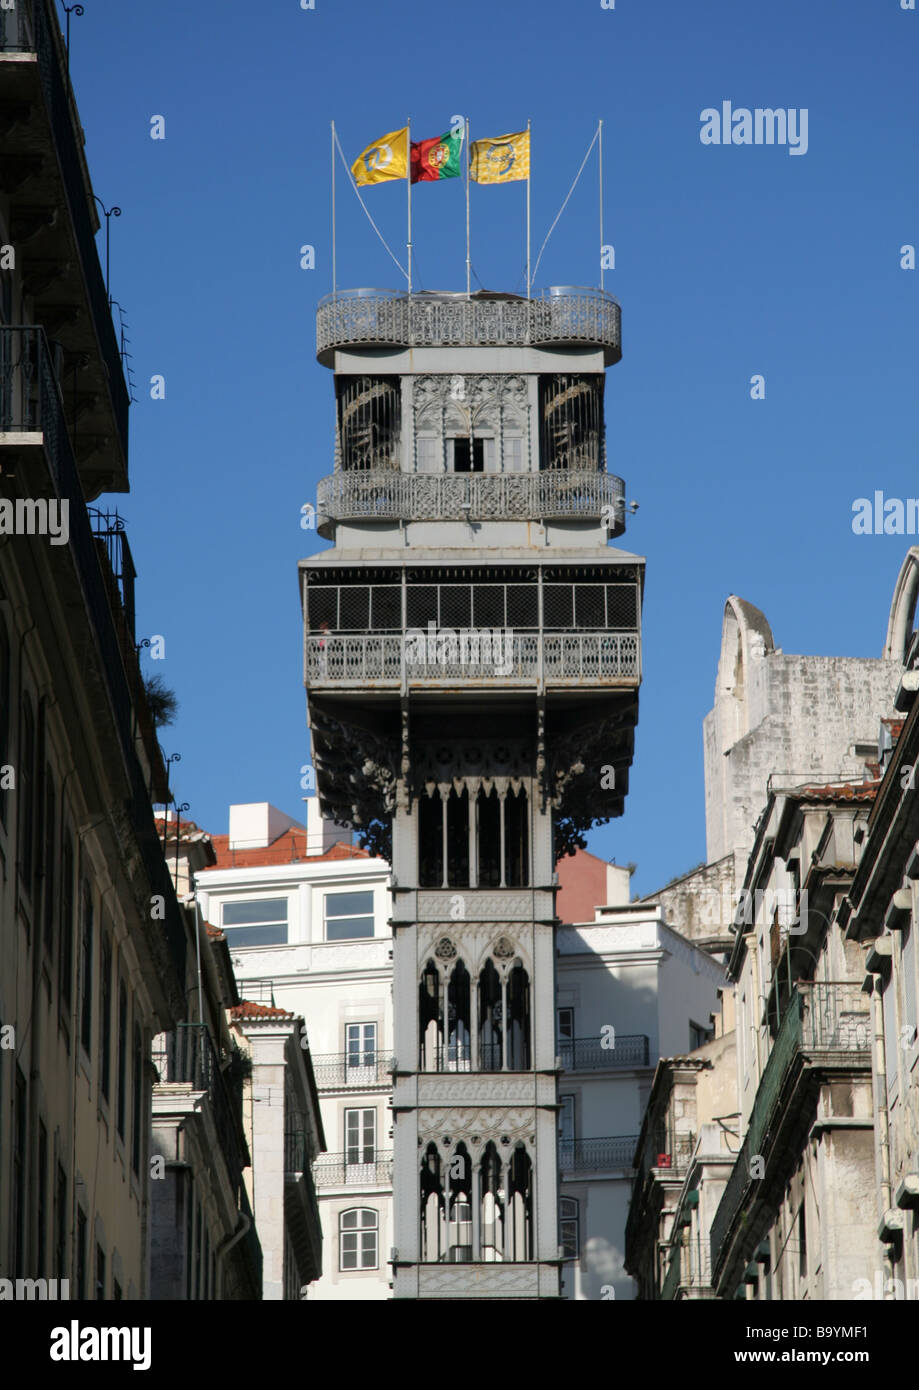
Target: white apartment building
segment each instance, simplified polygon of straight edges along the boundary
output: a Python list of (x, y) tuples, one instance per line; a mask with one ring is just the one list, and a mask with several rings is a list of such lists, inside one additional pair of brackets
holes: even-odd
[[(593, 919), (560, 926), (557, 931), (557, 1010), (559, 1077), (560, 1240), (563, 1254), (562, 1297), (590, 1301), (634, 1299), (635, 1283), (625, 1271), (625, 1237), (636, 1150), (657, 1060), (693, 1050), (708, 1040), (725, 973), (717, 960), (666, 924), (659, 902), (629, 903), (629, 871), (581, 852), (558, 862), (560, 912), (584, 910), (585, 892), (593, 882), (609, 901), (594, 906)], [(677, 1169), (682, 1158), (674, 1134), (659, 1134), (661, 1158)]]
[(388, 864), (353, 845), (350, 833), (320, 819), (316, 799), (309, 799), (305, 827), (266, 803), (230, 806), (229, 836), (212, 836), (217, 866), (196, 872), (195, 884), (204, 920), (226, 934), (241, 997), (258, 1004), (272, 1005), (304, 1018), (328, 1150), (312, 1168), (323, 1231), (322, 1277), (308, 1286), (308, 1299), (384, 1299), (391, 1296), (389, 1259), (392, 1246), (392, 1122), (390, 1105), (392, 1050), (392, 935)]

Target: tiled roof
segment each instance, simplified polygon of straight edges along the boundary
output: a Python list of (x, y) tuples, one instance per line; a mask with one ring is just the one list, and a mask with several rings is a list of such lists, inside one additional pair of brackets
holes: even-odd
[(801, 787), (795, 790), (794, 795), (802, 798), (844, 801), (873, 802), (876, 797), (880, 784), (877, 779), (858, 783), (840, 783)]
[(252, 1001), (244, 1000), (238, 1005), (231, 1007), (228, 1011), (232, 1019), (239, 1020), (257, 1018), (274, 1018), (293, 1019), (295, 1014), (279, 1007), (266, 1005)]
[(217, 857), (216, 864), (211, 867), (219, 870), (238, 867), (257, 867), (312, 862), (316, 863), (342, 860), (371, 858), (369, 852), (343, 841), (336, 842), (325, 853), (307, 855), (306, 831), (301, 829), (289, 828), (268, 846), (243, 849), (230, 847), (228, 835), (215, 835), (210, 838)]

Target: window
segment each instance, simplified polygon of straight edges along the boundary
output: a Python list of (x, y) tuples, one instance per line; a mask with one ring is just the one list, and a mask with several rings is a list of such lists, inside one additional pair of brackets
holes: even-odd
[(48, 1172), (48, 1136), (46, 1126), (39, 1120), (38, 1133), (36, 1184), (37, 1188), (37, 1277), (45, 1277), (47, 1272), (47, 1194)]
[(140, 1027), (135, 1022), (134, 1031), (133, 1066), (132, 1143), (132, 1166), (135, 1173), (139, 1175), (142, 1144), (141, 1139), (143, 1072), (143, 1053)]
[(692, 1051), (702, 1046), (710, 1040), (712, 1036), (712, 1030), (696, 1023), (690, 1020), (689, 1025), (689, 1040), (690, 1038), (689, 1050)]
[(67, 1194), (67, 1178), (65, 1168), (58, 1162), (56, 1172), (54, 1207), (55, 1237), (55, 1277), (59, 1279), (66, 1277), (67, 1259), (67, 1217), (68, 1213)]
[(570, 1145), (575, 1140), (575, 1095), (560, 1095), (559, 1126), (559, 1138), (562, 1143)]
[(367, 937), (372, 937), (374, 933), (373, 906), (373, 893), (368, 891), (331, 894), (325, 895), (325, 937), (327, 941)]
[(562, 1248), (562, 1256), (564, 1260), (575, 1260), (579, 1258), (579, 1200), (563, 1196), (560, 1200), (560, 1236)]
[(87, 1216), (83, 1209), (79, 1207), (77, 1217), (77, 1280), (77, 1299), (81, 1301), (86, 1300), (87, 1260)]
[(125, 985), (121, 981), (119, 989), (118, 1052), (117, 1103), (117, 1112), (116, 1121), (118, 1134), (124, 1141), (125, 1133), (127, 1076), (127, 1049), (128, 1021), (127, 997)]
[(9, 640), (5, 621), (0, 617), (0, 821), (5, 825), (7, 820), (9, 799), (6, 786), (7, 776), (1, 769), (9, 766), (10, 706), (11, 678)]
[(19, 862), (21, 879), (31, 895), (34, 860), (35, 748), (35, 722), (30, 697), (24, 692), (21, 705), (20, 740), (18, 775), (19, 831)]
[(91, 890), (88, 882), (84, 881), (82, 897), (82, 927), (80, 985), (80, 1041), (88, 1056), (91, 1048), (92, 1014), (92, 964), (93, 942), (93, 908)]
[(378, 1214), (374, 1209), (359, 1208), (341, 1212), (339, 1219), (339, 1267), (341, 1271), (373, 1269), (378, 1268)]
[(523, 446), (525, 441), (520, 437), (505, 437), (503, 444), (504, 472), (520, 472), (524, 470)]
[(346, 1028), (346, 1051), (348, 1068), (357, 1067), (373, 1067), (376, 1063), (376, 1050), (377, 1026), (375, 1022), (348, 1024)]
[(441, 458), (441, 451), (440, 440), (435, 437), (418, 435), (416, 439), (416, 471), (424, 473), (432, 473), (440, 470)]
[(447, 442), (452, 448), (453, 471), (457, 473), (482, 472), (484, 468), (485, 442), (483, 438), (458, 437)]
[(102, 1096), (108, 1101), (110, 1093), (112, 985), (112, 951), (110, 939), (107, 935), (103, 937), (101, 959), (100, 1016), (100, 1087)]
[(12, 1242), (11, 1255), (14, 1277), (24, 1277), (27, 1272), (25, 1268), (26, 1214), (26, 1153), (27, 1131), (27, 1093), (25, 1077), (17, 1065), (15, 1072), (15, 1088), (12, 1178)]
[(59, 989), (62, 1008), (69, 1014), (72, 1008), (73, 970), (74, 893), (73, 889), (74, 867), (74, 851), (71, 837), (68, 833), (64, 839), (61, 863), (60, 911)]
[(99, 1301), (105, 1300), (106, 1276), (106, 1261), (104, 1252), (101, 1245), (96, 1244), (96, 1266), (95, 1299)]
[(226, 903), (223, 907), (222, 924), (227, 933), (230, 948), (249, 946), (264, 946), (288, 943), (288, 902), (286, 898), (275, 898)]
[(573, 1007), (565, 1007), (557, 1009), (557, 1021), (558, 1025), (557, 1029), (559, 1041), (574, 1039), (574, 1011)]
[(376, 1156), (376, 1110), (373, 1108), (345, 1109), (345, 1134), (346, 1164), (374, 1163)]
[(54, 780), (49, 766), (45, 775), (44, 866), (43, 931), (45, 948), (49, 956), (53, 954), (56, 893), (56, 851), (57, 843), (56, 796)]

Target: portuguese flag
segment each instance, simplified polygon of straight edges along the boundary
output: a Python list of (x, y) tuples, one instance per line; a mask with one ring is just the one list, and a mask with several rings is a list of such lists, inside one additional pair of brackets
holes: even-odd
[(462, 131), (455, 135), (449, 132), (442, 136), (411, 143), (411, 182), (434, 181), (461, 176), (460, 157), (463, 139)]

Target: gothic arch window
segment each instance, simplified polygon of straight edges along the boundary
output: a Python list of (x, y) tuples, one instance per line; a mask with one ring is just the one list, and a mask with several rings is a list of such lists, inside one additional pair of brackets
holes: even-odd
[(398, 451), (400, 428), (400, 385), (398, 377), (380, 377), (359, 376), (337, 378), (338, 402), (338, 419), (342, 466), (348, 471), (393, 470), (399, 467)]
[(446, 1216), (442, 1177), (442, 1162), (436, 1145), (432, 1141), (427, 1145), (422, 1158), (420, 1181), (420, 1221), (421, 1229), (420, 1256), (422, 1262), (439, 1262), (444, 1258), (446, 1247)]
[(590, 471), (601, 469), (603, 462), (603, 375), (557, 375), (540, 378), (540, 413), (542, 424), (542, 468)]
[(441, 976), (433, 960), (429, 959), (422, 974), (419, 989), (419, 1070), (428, 1071), (437, 1070), (437, 1061), (442, 1051), (443, 1027)]
[(452, 1071), (469, 1071), (471, 1066), (471, 983), (469, 973), (462, 960), (458, 960), (450, 975), (447, 990), (448, 1033), (446, 1067), (437, 1068)]
[(502, 982), (493, 961), (489, 958), (479, 976), (478, 997), (479, 1070), (486, 1072), (502, 1071), (504, 1038), (503, 1017)]
[(517, 1071), (529, 1070), (531, 1064), (530, 1029), (530, 987), (528, 973), (518, 960), (509, 974), (507, 984), (507, 1030), (506, 1065), (508, 1070)]
[(504, 800), (504, 881), (508, 887), (520, 887), (529, 884), (529, 823), (527, 791), (524, 787), (515, 793), (512, 788)]
[(480, 788), (477, 797), (478, 887), (498, 888), (502, 884), (501, 861), (502, 829), (503, 808), (496, 789), (492, 787), (490, 793)]
[(448, 1176), (448, 1228), (447, 1257), (449, 1262), (470, 1262), (473, 1256), (472, 1215), (472, 1163), (465, 1144), (460, 1142), (449, 1159)]
[(518, 1141), (508, 1166), (507, 1179), (507, 1225), (505, 1245), (506, 1258), (513, 1261), (525, 1261), (533, 1258), (533, 1165), (522, 1141)]
[(504, 1230), (506, 1206), (505, 1201), (506, 1194), (502, 1182), (502, 1164), (495, 1143), (491, 1140), (484, 1149), (480, 1165), (479, 1181), (480, 1185), (480, 1232), (481, 1258), (483, 1262), (501, 1262), (504, 1258)]

